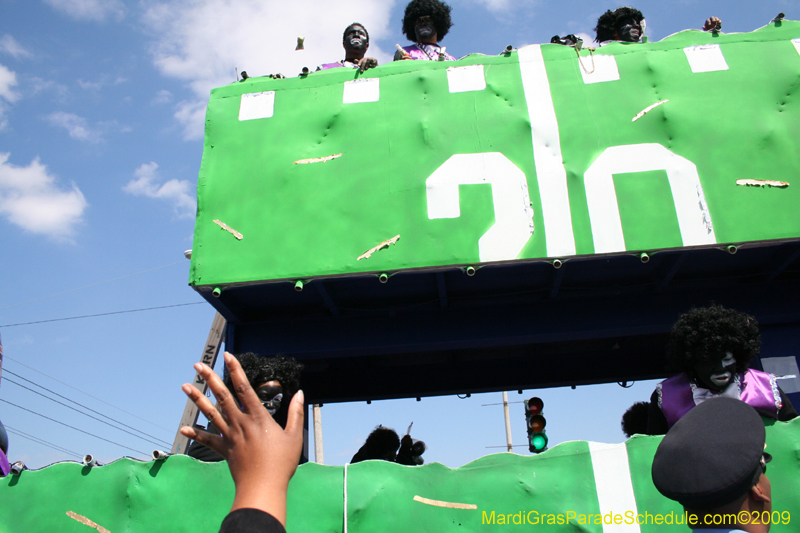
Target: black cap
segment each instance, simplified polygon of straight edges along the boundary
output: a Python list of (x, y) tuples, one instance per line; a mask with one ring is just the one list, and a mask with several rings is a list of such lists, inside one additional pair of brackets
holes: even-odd
[(666, 497), (677, 501), (689, 509), (699, 511), (716, 509), (734, 501), (745, 494), (755, 484), (762, 472), (761, 461), (765, 445), (765, 431), (763, 423), (755, 409), (740, 400), (726, 397), (719, 397), (706, 400), (692, 409), (671, 428), (658, 447), (652, 464), (652, 478), (657, 489)]

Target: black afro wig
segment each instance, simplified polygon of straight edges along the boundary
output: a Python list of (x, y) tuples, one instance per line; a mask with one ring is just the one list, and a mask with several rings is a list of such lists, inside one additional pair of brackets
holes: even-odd
[(416, 41), (415, 23), (417, 19), (423, 16), (430, 16), (436, 29), (438, 41), (441, 41), (452, 26), (451, 14), (451, 7), (447, 4), (438, 0), (412, 0), (406, 7), (402, 24), (402, 31), (410, 41)]
[[(263, 357), (250, 352), (235, 355), (253, 388), (265, 382), (276, 380), (280, 382), (286, 397), (290, 398), (300, 389), (300, 375), (304, 366), (293, 358), (287, 358), (281, 355), (273, 357)], [(236, 396), (227, 366), (224, 371), (224, 383), (231, 393)]]
[(647, 434), (649, 413), (650, 403), (641, 401), (634, 404), (624, 413), (621, 422), (621, 427), (624, 434), (629, 438), (635, 434)]
[(393, 429), (378, 425), (370, 434), (367, 438), (365, 443), (351, 460), (351, 464), (366, 460), (386, 460), (387, 456), (394, 457), (400, 444), (400, 439), (397, 434)]
[(596, 29), (596, 42), (602, 42), (614, 39), (614, 35), (619, 29), (621, 25), (620, 23), (631, 18), (640, 23), (644, 19), (644, 15), (637, 9), (630, 7), (620, 7), (613, 11), (609, 10), (599, 17)]
[(709, 307), (695, 308), (680, 316), (672, 330), (668, 347), (668, 353), (671, 364), (694, 378), (697, 363), (718, 361), (725, 352), (731, 352), (736, 360), (736, 372), (741, 373), (747, 369), (750, 361), (760, 353), (760, 334), (757, 320), (750, 315), (717, 305), (713, 305)]

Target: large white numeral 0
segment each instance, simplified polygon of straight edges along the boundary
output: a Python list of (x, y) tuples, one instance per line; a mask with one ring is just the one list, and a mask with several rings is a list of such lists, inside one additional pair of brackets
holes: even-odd
[(426, 180), (428, 211), (429, 219), (456, 218), (460, 216), (459, 185), (482, 184), (491, 184), (495, 219), (495, 223), (478, 241), (480, 262), (515, 260), (534, 231), (533, 212), (530, 202), (526, 175), (502, 153), (459, 154), (453, 155)]
[(614, 174), (662, 170), (666, 171), (671, 189), (682, 239), (684, 246), (716, 244), (716, 239), (696, 167), (691, 161), (675, 154), (660, 144), (641, 144), (610, 147), (603, 152), (584, 174), (584, 181), (595, 249), (595, 253), (612, 253), (626, 250), (613, 178)]

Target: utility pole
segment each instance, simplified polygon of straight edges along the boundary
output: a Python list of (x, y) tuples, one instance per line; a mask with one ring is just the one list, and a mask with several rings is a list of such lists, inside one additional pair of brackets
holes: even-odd
[(316, 463), (324, 465), (323, 439), (322, 437), (321, 404), (313, 404), (313, 412), (314, 440), (315, 450), (315, 459)]
[(507, 444), (507, 449), (509, 453), (513, 451), (511, 428), (509, 411), (508, 402), (508, 395), (506, 391), (502, 392), (505, 423), (506, 436)]

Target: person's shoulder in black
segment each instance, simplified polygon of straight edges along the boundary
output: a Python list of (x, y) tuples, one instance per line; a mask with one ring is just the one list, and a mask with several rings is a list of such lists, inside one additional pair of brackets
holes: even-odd
[(278, 520), (268, 513), (257, 509), (244, 508), (232, 512), (227, 515), (221, 524), (220, 533), (285, 533), (285, 529)]

